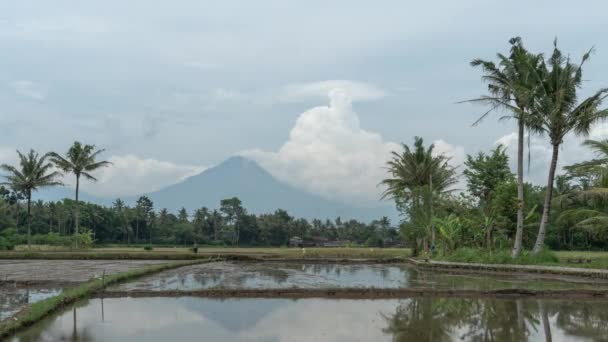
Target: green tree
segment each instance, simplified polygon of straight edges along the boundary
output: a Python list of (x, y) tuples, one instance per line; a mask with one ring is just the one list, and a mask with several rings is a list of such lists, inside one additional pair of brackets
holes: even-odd
[(516, 119), (518, 128), (517, 173), (517, 197), (518, 201), (517, 220), (517, 229), (512, 253), (513, 257), (519, 256), (521, 252), (524, 221), (524, 185), (523, 174), (524, 138), (526, 129), (534, 132), (538, 129), (537, 124), (532, 119), (531, 110), (536, 99), (538, 91), (538, 83), (533, 71), (542, 60), (542, 55), (534, 55), (526, 50), (520, 37), (510, 39), (511, 48), (509, 56), (498, 53), (498, 64), (493, 62), (480, 59), (476, 59), (471, 62), (472, 67), (481, 67), (484, 74), (481, 79), (488, 83), (488, 95), (484, 95), (476, 99), (465, 101), (489, 105), (490, 109), (473, 124), (476, 125), (492, 112), (499, 110), (509, 112), (508, 116), (504, 116), (500, 119)]
[(442, 154), (435, 155), (433, 143), (426, 149), (422, 138), (416, 136), (413, 150), (407, 144), (402, 144), (403, 152), (392, 151), (392, 159), (387, 162), (387, 167), (390, 177), (385, 179), (381, 183), (385, 188), (382, 198), (390, 198), (396, 201), (397, 206), (403, 213), (408, 215), (410, 224), (405, 224), (405, 228), (417, 232), (413, 238), (422, 240), (425, 250), (429, 249), (427, 242), (429, 237), (433, 245), (435, 241), (435, 234), (432, 224), (433, 196), (447, 193), (457, 181), (456, 170), (448, 164), (450, 158)]
[(534, 112), (537, 117), (543, 131), (548, 135), (552, 149), (552, 154), (547, 181), (547, 186), (541, 220), (533, 253), (538, 253), (543, 249), (547, 225), (548, 223), (553, 192), (554, 180), (558, 158), (559, 148), (563, 142), (564, 137), (571, 132), (577, 135), (587, 136), (591, 127), (595, 123), (608, 117), (608, 109), (600, 109), (602, 102), (608, 95), (608, 88), (599, 90), (589, 97), (579, 102), (577, 92), (582, 83), (582, 67), (589, 58), (591, 51), (584, 54), (579, 65), (571, 62), (569, 57), (564, 56), (558, 48), (555, 40), (553, 53), (546, 63), (542, 62), (536, 70), (541, 84), (542, 94), (534, 106)]
[(154, 208), (153, 202), (146, 196), (140, 196), (136, 203), (135, 210), (136, 216), (135, 214), (136, 224), (135, 239), (135, 243), (139, 243), (140, 223), (142, 220), (147, 230), (148, 228), (148, 233), (150, 233), (150, 228), (152, 215)]
[(466, 168), (463, 173), (467, 181), (467, 187), (470, 193), (477, 198), (482, 206), (487, 206), (491, 201), (494, 193), (498, 185), (513, 179), (513, 175), (510, 170), (508, 163), (505, 146), (499, 145), (487, 155), (482, 152), (475, 156), (467, 155), (467, 159), (464, 164)]
[(185, 208), (183, 207), (179, 210), (178, 215), (178, 219), (180, 223), (189, 223), (188, 214)]
[(75, 221), (75, 226), (74, 235), (78, 234), (79, 230), (79, 216), (80, 212), (79, 201), (79, 194), (80, 180), (81, 176), (90, 181), (97, 181), (97, 179), (90, 173), (100, 168), (111, 165), (111, 163), (107, 161), (96, 161), (96, 158), (105, 150), (95, 150), (95, 145), (83, 145), (79, 142), (75, 141), (68, 151), (65, 157), (64, 157), (52, 151), (49, 155), (56, 166), (65, 172), (74, 174), (76, 178), (75, 197), (76, 204), (74, 213)]
[(52, 170), (53, 164), (47, 161), (50, 156), (48, 153), (41, 156), (33, 150), (30, 150), (28, 154), (24, 155), (20, 151), (16, 151), (19, 157), (19, 168), (11, 165), (4, 164), (0, 165), (0, 169), (7, 173), (3, 176), (8, 180), (2, 184), (9, 186), (15, 191), (25, 195), (27, 202), (27, 236), (28, 248), (31, 247), (31, 224), (32, 220), (31, 213), (31, 204), (32, 192), (41, 188), (63, 184), (56, 179), (61, 176), (61, 173)]
[(232, 243), (238, 245), (240, 236), (240, 225), (242, 217), (246, 215), (246, 211), (242, 206), (242, 202), (236, 196), (231, 198), (221, 200), (220, 205), (220, 212), (224, 214), (224, 221), (227, 225), (227, 228), (231, 231), (232, 239)]

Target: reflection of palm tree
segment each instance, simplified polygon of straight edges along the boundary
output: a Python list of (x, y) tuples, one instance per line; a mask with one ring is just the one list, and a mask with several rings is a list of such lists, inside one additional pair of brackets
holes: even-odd
[(452, 328), (450, 320), (445, 317), (446, 311), (441, 309), (440, 300), (426, 297), (414, 298), (403, 304), (399, 305), (394, 315), (390, 316), (384, 316), (388, 324), (387, 328), (383, 329), (384, 333), (393, 335), (393, 341), (451, 341), (450, 334)]
[(586, 337), (591, 339), (595, 339), (602, 336), (608, 336), (608, 326), (606, 323), (608, 320), (608, 312), (603, 305), (594, 305), (590, 302), (557, 302), (553, 305), (546, 305), (548, 312), (556, 314), (556, 325), (567, 334), (579, 337)]
[(393, 341), (443, 341), (455, 339), (454, 333), (464, 331), (458, 338), (469, 341), (510, 341), (523, 341), (528, 339), (530, 326), (535, 329), (539, 322), (535, 315), (538, 308), (535, 302), (525, 302), (521, 300), (511, 300), (483, 299), (479, 298), (467, 299), (458, 298), (444, 299), (421, 297), (423, 298), (414, 298), (399, 306), (395, 314), (391, 316), (385, 316), (388, 326), (383, 332), (393, 335)]

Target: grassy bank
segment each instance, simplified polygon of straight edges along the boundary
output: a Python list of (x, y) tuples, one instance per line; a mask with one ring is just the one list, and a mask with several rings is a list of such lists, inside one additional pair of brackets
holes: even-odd
[(74, 288), (69, 289), (58, 295), (35, 303), (28, 307), (12, 318), (0, 323), (0, 340), (24, 328), (28, 327), (55, 312), (81, 299), (88, 297), (93, 293), (102, 290), (106, 287), (114, 284), (157, 272), (173, 268), (190, 265), (202, 261), (182, 261), (150, 266), (127, 272), (106, 276), (103, 280), (99, 278), (92, 280)]
[(199, 248), (196, 254), (187, 248), (157, 248), (147, 251), (142, 248), (94, 248), (86, 250), (68, 250), (46, 249), (42, 246), (33, 246), (31, 250), (4, 251), (0, 253), (0, 259), (102, 259), (106, 260), (117, 259), (181, 260), (188, 260), (206, 258), (210, 256), (239, 256), (277, 258), (291, 258), (295, 259), (310, 258), (362, 258), (377, 259), (400, 258), (409, 257), (410, 249), (400, 248), (308, 248), (303, 249), (299, 248), (220, 248), (216, 247), (208, 248)]
[(448, 255), (442, 256), (438, 256), (433, 260), (466, 263), (492, 264), (533, 265), (558, 266), (567, 267), (602, 269), (608, 269), (608, 252), (568, 251), (550, 251), (546, 250), (536, 255), (532, 255), (529, 251), (524, 251), (520, 257), (513, 259), (510, 250), (489, 251), (482, 249), (461, 248)]

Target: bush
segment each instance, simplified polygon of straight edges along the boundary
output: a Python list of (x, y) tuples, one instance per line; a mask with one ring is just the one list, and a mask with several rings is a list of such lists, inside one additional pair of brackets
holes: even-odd
[(153, 249), (154, 248), (150, 245), (147, 245), (142, 248), (146, 251), (152, 251)]
[(8, 228), (1, 231), (0, 232), (0, 250), (13, 250), (19, 239), (19, 235), (17, 233), (16, 229), (12, 228)]
[[(53, 232), (46, 234), (37, 234), (31, 236), (31, 240), (32, 244), (39, 245), (61, 246), (65, 247), (76, 248), (88, 248), (92, 247), (93, 243), (92, 235), (89, 231), (85, 231), (75, 235), (68, 235), (62, 236), (57, 233)], [(21, 245), (27, 243), (27, 235), (19, 235), (17, 239)]]

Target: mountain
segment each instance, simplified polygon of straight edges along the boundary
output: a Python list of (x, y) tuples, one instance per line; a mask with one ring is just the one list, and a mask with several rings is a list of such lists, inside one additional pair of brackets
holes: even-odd
[(235, 196), (239, 198), (248, 211), (256, 214), (273, 212), (277, 209), (286, 209), (292, 216), (308, 218), (333, 219), (339, 216), (343, 219), (354, 219), (369, 221), (386, 216), (394, 220), (398, 217), (396, 211), (392, 206), (387, 204), (371, 208), (358, 207), (331, 200), (300, 190), (276, 180), (272, 175), (253, 161), (243, 157), (232, 157), (215, 167), (208, 169), (177, 184), (169, 186), (158, 191), (147, 194), (154, 203), (156, 208), (166, 208), (176, 213), (183, 205), (191, 214), (195, 209), (205, 206), (209, 208), (217, 208), (221, 200)]
[[(355, 219), (367, 222), (386, 216), (396, 223), (398, 216), (393, 206), (387, 203), (383, 203), (375, 207), (360, 207), (324, 198), (293, 187), (279, 181), (255, 162), (246, 158), (237, 156), (228, 159), (217, 166), (190, 177), (179, 183), (169, 186), (157, 191), (145, 194), (153, 201), (156, 209), (166, 208), (170, 211), (176, 213), (180, 208), (185, 207), (191, 215), (194, 210), (204, 206), (210, 208), (218, 208), (221, 200), (236, 196), (243, 202), (243, 206), (250, 212), (257, 214), (273, 212), (278, 209), (286, 209), (290, 215), (297, 217), (327, 219), (334, 219), (339, 216), (343, 219)], [(35, 196), (36, 200), (41, 199), (47, 201), (74, 197), (73, 189), (66, 187), (55, 187), (41, 190)], [(81, 200), (108, 206), (112, 204), (113, 199), (94, 196), (81, 191), (80, 196)], [(138, 196), (122, 198), (127, 204), (134, 205)]]

